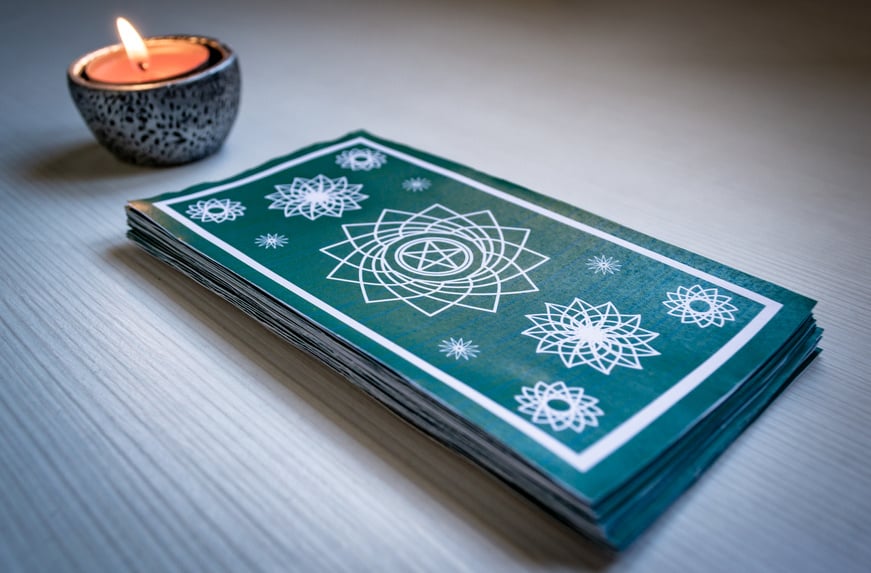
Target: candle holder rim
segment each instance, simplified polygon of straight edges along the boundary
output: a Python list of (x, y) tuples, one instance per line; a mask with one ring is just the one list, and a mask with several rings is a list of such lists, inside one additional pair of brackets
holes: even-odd
[(119, 43), (104, 47), (88, 53), (77, 59), (68, 67), (67, 74), (69, 80), (88, 88), (109, 91), (135, 91), (148, 90), (170, 85), (181, 85), (194, 82), (206, 76), (218, 72), (222, 69), (232, 65), (236, 58), (235, 52), (226, 44), (214, 38), (196, 35), (173, 34), (143, 38), (146, 43), (162, 40), (187, 40), (218, 51), (221, 55), (221, 59), (215, 63), (193, 73), (163, 80), (131, 84), (115, 84), (90, 80), (84, 76), (84, 70), (89, 63), (98, 57), (111, 53), (124, 50), (123, 44)]

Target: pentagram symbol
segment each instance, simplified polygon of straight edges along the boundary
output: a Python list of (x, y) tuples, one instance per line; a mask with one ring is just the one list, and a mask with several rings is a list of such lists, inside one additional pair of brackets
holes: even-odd
[(528, 272), (546, 262), (549, 258), (526, 247), (530, 231), (524, 228), (501, 226), (489, 210), (459, 213), (437, 203), (419, 212), (384, 209), (377, 221), (342, 225), (346, 240), (324, 247), (321, 251), (339, 261), (327, 279), (358, 284), (365, 301), (371, 303), (402, 301), (428, 316), (433, 316), (452, 307), (458, 307), (496, 313), (501, 297), (538, 291)]
[(395, 259), (399, 266), (410, 272), (428, 276), (444, 276), (457, 274), (467, 269), (472, 263), (474, 258), (470, 248), (455, 240), (449, 238), (435, 237), (427, 237), (413, 240), (404, 244), (397, 249)]

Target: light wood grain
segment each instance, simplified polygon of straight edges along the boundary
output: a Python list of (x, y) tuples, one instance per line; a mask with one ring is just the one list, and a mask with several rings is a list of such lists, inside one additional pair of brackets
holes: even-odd
[[(871, 562), (871, 385), (871, 286), (871, 19), (863, 5), (657, 3), (647, 8), (609, 3), (390, 3), (172, 2), (16, 3), (0, 17), (0, 199), (0, 571), (553, 571), (864, 571)], [(399, 421), (315, 361), (278, 340), (236, 309), (133, 248), (124, 237), (123, 202), (231, 174), (306, 144), (361, 127), (517, 182), (816, 298), (826, 352), (635, 546), (615, 560), (602, 557), (572, 533), (492, 478)], [(148, 34), (191, 32), (217, 36), (238, 50), (243, 72), (243, 104), (237, 124), (222, 153), (198, 164), (160, 171), (118, 164), (94, 143), (67, 97), (63, 73), (74, 57), (112, 41), (111, 20), (126, 14)]]

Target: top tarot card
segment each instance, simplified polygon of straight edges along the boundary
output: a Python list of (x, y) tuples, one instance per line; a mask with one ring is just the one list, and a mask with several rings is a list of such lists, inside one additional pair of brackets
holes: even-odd
[(403, 378), (414, 387), (518, 453), (552, 479), (592, 504), (658, 457), (684, 433), (753, 376), (809, 317), (813, 302), (794, 293), (607, 221), (591, 214), (448, 161), (357, 132), (338, 141), (310, 147), (219, 184), (207, 184), (132, 205), (191, 246)]

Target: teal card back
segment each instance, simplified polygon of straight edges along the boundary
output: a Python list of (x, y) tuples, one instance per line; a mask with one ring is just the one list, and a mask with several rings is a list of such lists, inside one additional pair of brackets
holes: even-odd
[(647, 465), (751, 378), (807, 319), (814, 302), (792, 292), (643, 235), (589, 213), (443, 159), (359, 131), (332, 142), (309, 147), (223, 182), (207, 184), (131, 204), (192, 247), (395, 372), (415, 387), (518, 453), (556, 482), (594, 504)]

